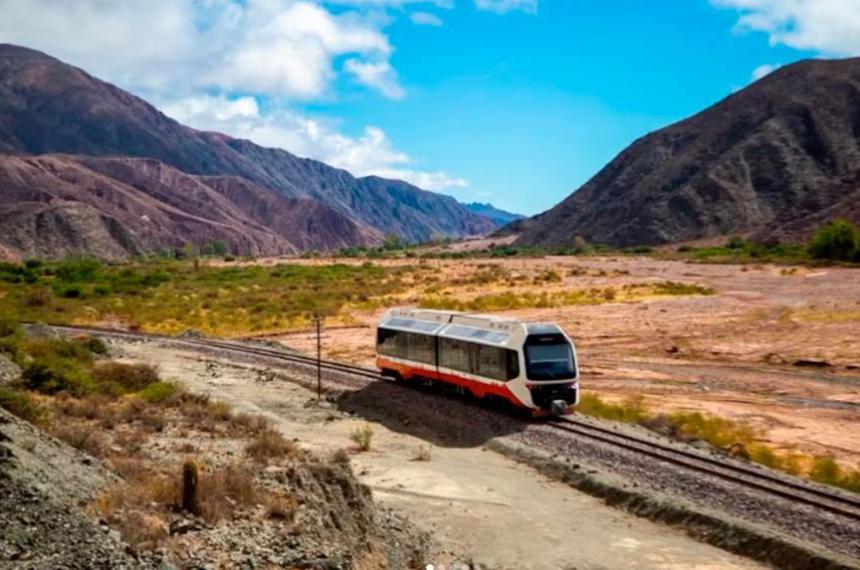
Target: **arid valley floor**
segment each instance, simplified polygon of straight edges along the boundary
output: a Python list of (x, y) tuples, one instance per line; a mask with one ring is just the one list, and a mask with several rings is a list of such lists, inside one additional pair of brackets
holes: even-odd
[[(500, 312), (511, 317), (559, 322), (576, 342), (583, 375), (582, 390), (617, 400), (643, 395), (648, 406), (664, 411), (697, 410), (745, 422), (759, 428), (771, 444), (815, 454), (831, 454), (850, 465), (860, 464), (860, 441), (854, 428), (860, 421), (860, 269), (831, 267), (819, 268), (754, 265), (695, 264), (638, 257), (597, 258), (550, 257), (538, 259), (474, 260), (431, 260), (446, 297), (468, 299), (508, 287), (505, 283), (471, 283), (469, 277), (494, 267), (514, 278), (523, 275), (513, 290), (538, 292), (611, 287), (665, 281), (699, 284), (714, 289), (714, 295), (643, 297), (624, 301), (545, 308), (514, 309)], [(374, 359), (373, 327), (381, 311), (352, 313), (356, 327), (326, 329), (322, 352), (326, 357), (370, 365)], [(290, 346), (311, 352), (315, 351), (315, 335), (303, 332), (274, 337)], [(548, 283), (534, 279), (550, 269), (563, 277), (559, 282)], [(398, 300), (406, 305), (418, 301), (419, 291)], [(377, 261), (386, 264), (410, 264), (411, 260)]]

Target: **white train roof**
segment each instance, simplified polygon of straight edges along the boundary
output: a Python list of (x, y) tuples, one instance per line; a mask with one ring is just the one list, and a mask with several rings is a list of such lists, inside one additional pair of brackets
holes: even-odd
[(380, 327), (443, 337), (496, 346), (520, 345), (528, 333), (539, 334), (562, 333), (556, 325), (547, 323), (534, 323), (493, 315), (409, 308), (396, 308), (386, 311), (379, 323)]

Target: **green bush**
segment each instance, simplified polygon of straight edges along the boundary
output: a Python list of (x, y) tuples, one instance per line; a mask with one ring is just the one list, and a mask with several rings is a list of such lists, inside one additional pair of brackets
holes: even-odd
[(115, 395), (121, 395), (142, 390), (148, 386), (159, 381), (159, 377), (156, 371), (152, 366), (145, 364), (132, 364), (110, 361), (95, 366), (92, 371), (92, 377), (99, 392)]
[(180, 388), (176, 383), (164, 381), (159, 381), (150, 384), (138, 393), (139, 396), (148, 402), (155, 404), (163, 403), (173, 398), (182, 392)]
[(850, 221), (843, 219), (837, 219), (817, 230), (809, 245), (809, 253), (813, 258), (840, 261), (847, 261), (856, 260), (860, 252), (860, 232)]
[(0, 406), (15, 415), (31, 423), (38, 424), (44, 420), (46, 414), (44, 408), (37, 403), (32, 396), (25, 392), (9, 388), (0, 387)]
[(67, 392), (75, 396), (81, 396), (91, 393), (94, 388), (92, 379), (84, 368), (74, 365), (71, 361), (37, 359), (27, 366), (22, 373), (22, 379), (25, 387), (31, 390), (47, 394), (55, 394), (61, 392)]

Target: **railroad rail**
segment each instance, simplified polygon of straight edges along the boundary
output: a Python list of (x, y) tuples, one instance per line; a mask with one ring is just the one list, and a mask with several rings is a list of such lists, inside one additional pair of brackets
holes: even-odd
[[(806, 483), (734, 461), (719, 459), (700, 453), (606, 428), (573, 416), (568, 416), (544, 422), (548, 426), (618, 448), (643, 455), (693, 471), (819, 509), (860, 522), (860, 499), (838, 491)], [(382, 378), (377, 370), (365, 367), (324, 359), (318, 360), (313, 357), (266, 348), (243, 345), (231, 341), (191, 338), (135, 332), (87, 326), (63, 325), (50, 325), (52, 329), (79, 332), (137, 340), (144, 339), (164, 341), (257, 356), (315, 367), (319, 364), (323, 369), (373, 380)]]

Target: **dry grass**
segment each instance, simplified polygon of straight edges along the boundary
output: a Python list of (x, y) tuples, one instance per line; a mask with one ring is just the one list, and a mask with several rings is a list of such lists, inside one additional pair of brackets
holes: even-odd
[(355, 444), (358, 451), (365, 452), (371, 449), (372, 440), (374, 432), (369, 424), (365, 424), (364, 426), (356, 429), (351, 433), (350, 438)]
[(238, 464), (215, 467), (211, 472), (203, 473), (200, 479), (199, 504), (200, 514), (208, 523), (212, 524), (222, 520), (235, 518), (238, 509), (255, 506), (260, 496), (256, 481), (252, 472), (248, 467)]
[(266, 500), (266, 514), (267, 518), (285, 521), (291, 521), (294, 519), (296, 512), (299, 507), (299, 501), (294, 497), (288, 497), (280, 495), (271, 495)]
[[(695, 284), (690, 284), (668, 281), (654, 284), (628, 284), (621, 286), (609, 286), (601, 288), (589, 288), (544, 290), (540, 292), (509, 290), (478, 295), (471, 298), (465, 298), (461, 295), (453, 295), (448, 291), (420, 296), (417, 304), (422, 308), (476, 312), (490, 312), (529, 308), (549, 308), (582, 305), (594, 305), (617, 301), (624, 302), (633, 302), (651, 297), (701, 295), (709, 295), (715, 293), (712, 289)], [(537, 283), (554, 283), (554, 279), (545, 272)]]
[(577, 408), (578, 412), (610, 420), (639, 424), (682, 441), (703, 441), (737, 458), (747, 460), (795, 475), (805, 476), (814, 481), (860, 493), (860, 470), (844, 468), (831, 457), (811, 456), (791, 450), (779, 451), (760, 441), (763, 434), (743, 423), (698, 412), (679, 412), (655, 415), (648, 410), (642, 398), (630, 398), (620, 403), (609, 403), (592, 394), (584, 394)]
[(74, 447), (97, 458), (103, 458), (106, 454), (108, 450), (108, 440), (98, 426), (92, 424), (78, 423), (70, 423), (63, 425), (55, 425), (50, 430), (52, 435)]
[(432, 460), (432, 446), (429, 444), (421, 444), (417, 449), (413, 457), (413, 461), (417, 461), (424, 462)]
[(159, 377), (155, 368), (147, 364), (132, 364), (114, 361), (97, 364), (92, 371), (93, 380), (101, 387), (101, 391), (119, 395), (143, 390), (148, 386), (159, 381)]
[(281, 432), (273, 428), (268, 428), (257, 435), (245, 448), (245, 453), (256, 463), (263, 464), (286, 457), (301, 457), (301, 451), (295, 443), (285, 439)]

